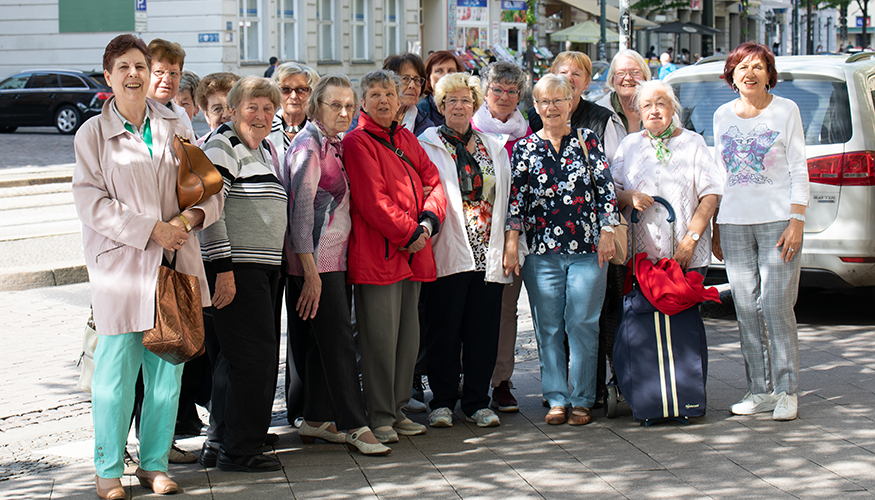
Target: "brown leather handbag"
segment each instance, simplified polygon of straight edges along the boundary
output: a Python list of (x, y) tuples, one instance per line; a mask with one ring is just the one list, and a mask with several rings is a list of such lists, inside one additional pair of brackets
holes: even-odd
[(174, 139), (174, 149), (179, 162), (177, 184), (177, 195), (180, 212), (200, 203), (221, 190), (223, 185), (223, 178), (211, 161), (200, 148), (190, 143), (188, 139), (175, 134)]
[(156, 291), (156, 310), (155, 327), (143, 333), (143, 345), (162, 359), (173, 364), (183, 363), (203, 354), (205, 350), (201, 295), (198, 278), (175, 270), (176, 254), (169, 264), (165, 256), (160, 267)]

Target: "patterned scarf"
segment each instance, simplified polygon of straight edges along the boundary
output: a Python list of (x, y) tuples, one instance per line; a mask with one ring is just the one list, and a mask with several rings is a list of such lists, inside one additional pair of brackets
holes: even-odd
[(651, 145), (655, 148), (658, 161), (662, 164), (667, 164), (671, 156), (671, 153), (667, 146), (668, 139), (671, 137), (675, 130), (675, 126), (672, 121), (669, 126), (665, 131), (658, 135), (654, 135), (648, 129), (647, 134), (650, 140)]
[(322, 145), (323, 155), (327, 154), (328, 146), (333, 146), (336, 150), (338, 155), (342, 158), (343, 156), (343, 145), (341, 137), (335, 137), (328, 135), (322, 123), (318, 120), (312, 120), (311, 122), (319, 131), (323, 137), (324, 141)]
[(463, 196), (467, 196), (470, 200), (477, 201), (482, 198), (483, 179), (481, 170), (479, 164), (472, 154), (467, 151), (466, 147), (473, 134), (473, 128), (469, 125), (467, 132), (461, 135), (443, 124), (438, 131), (447, 142), (454, 146), (456, 154), (456, 166), (459, 178), (460, 191)]

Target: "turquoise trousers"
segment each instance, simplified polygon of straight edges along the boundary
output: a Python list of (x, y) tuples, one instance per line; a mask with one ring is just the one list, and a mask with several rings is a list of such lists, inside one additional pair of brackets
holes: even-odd
[(120, 478), (124, 470), (124, 453), (130, 428), (135, 392), (135, 385), (141, 366), (143, 370), (144, 396), (141, 415), (139, 451), (140, 465), (143, 470), (168, 472), (168, 458), (175, 427), (181, 381), (184, 364), (174, 365), (161, 359), (142, 346), (142, 331), (125, 334), (110, 336), (101, 335), (94, 355), (95, 368), (92, 380), (92, 412), (95, 435), (94, 461), (97, 475), (103, 478)]

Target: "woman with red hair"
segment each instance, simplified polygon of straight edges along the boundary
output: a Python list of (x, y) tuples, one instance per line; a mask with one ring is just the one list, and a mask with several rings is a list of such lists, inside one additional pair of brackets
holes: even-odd
[(431, 120), (434, 125), (440, 128), (444, 123), (444, 117), (438, 109), (434, 99), (435, 85), (440, 78), (447, 74), (465, 71), (465, 67), (459, 57), (449, 50), (444, 50), (431, 53), (426, 62), (425, 73), (426, 71), (426, 81), (423, 90), (424, 97), (418, 105), (419, 112)]

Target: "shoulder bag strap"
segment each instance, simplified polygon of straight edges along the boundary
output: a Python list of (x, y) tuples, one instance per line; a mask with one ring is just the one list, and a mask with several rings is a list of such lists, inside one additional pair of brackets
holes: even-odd
[(398, 157), (409, 165), (416, 170), (416, 168), (413, 164), (411, 160), (407, 157), (401, 149), (394, 146), (384, 139), (371, 132), (372, 131), (365, 130), (365, 132), (375, 140), (383, 145), (387, 148), (394, 152)]

